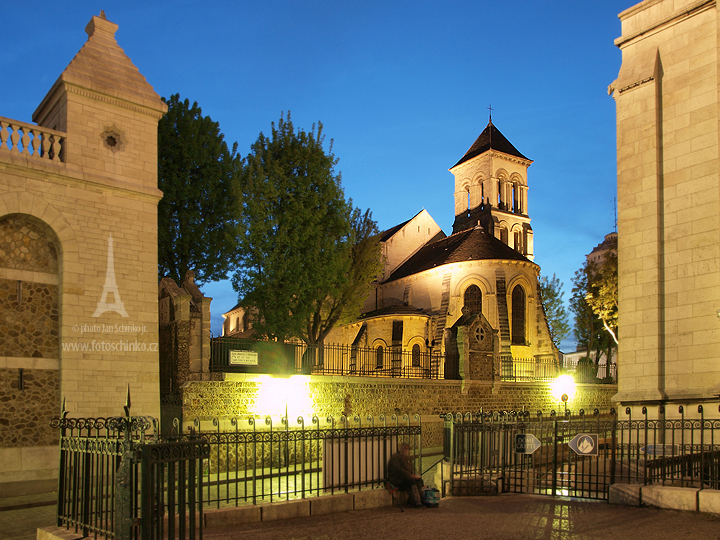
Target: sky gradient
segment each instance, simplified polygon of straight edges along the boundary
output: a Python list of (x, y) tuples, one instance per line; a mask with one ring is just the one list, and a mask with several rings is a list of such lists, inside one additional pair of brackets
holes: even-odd
[[(535, 260), (544, 276), (556, 274), (564, 284), (566, 302), (570, 295), (571, 278), (589, 252), (614, 228), (616, 185), (615, 105), (606, 88), (617, 76), (622, 56), (612, 41), (621, 34), (617, 14), (635, 4), (634, 0), (590, 2), (371, 1), (367, 2), (325, 1), (201, 2), (181, 1), (36, 3), (28, 10), (8, 1), (0, 5), (0, 22), (6, 38), (0, 52), (0, 115), (28, 123), (40, 101), (86, 40), (85, 24), (103, 8), (109, 20), (119, 25), (115, 39), (161, 97), (174, 93), (199, 103), (204, 113), (219, 123), (229, 145), (235, 142), (244, 157), (261, 131), (267, 133), (283, 111), (291, 111), (294, 124), (307, 130), (320, 120), (339, 160), (345, 194), (361, 209), (369, 208), (382, 231), (407, 220), (425, 208), (448, 235), (454, 219), (454, 179), (449, 171), (487, 125), (490, 104), (495, 125), (519, 151), (535, 162), (528, 170), (528, 211), (534, 232)], [(213, 332), (219, 335), (223, 314), (238, 301), (228, 281), (200, 287), (212, 298)], [(575, 349), (571, 336), (561, 347), (565, 353)]]

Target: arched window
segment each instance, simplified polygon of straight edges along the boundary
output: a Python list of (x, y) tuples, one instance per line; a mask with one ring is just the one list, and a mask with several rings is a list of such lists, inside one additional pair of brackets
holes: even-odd
[(525, 322), (526, 318), (525, 293), (521, 285), (516, 285), (512, 292), (512, 344), (525, 345), (526, 341), (525, 334)]
[(472, 284), (466, 289), (464, 293), (464, 307), (468, 309), (468, 314), (476, 314), (482, 312), (482, 294), (480, 288), (476, 285)]
[(421, 354), (420, 347), (418, 344), (414, 344), (412, 348), (412, 366), (415, 367), (420, 367), (421, 365)]
[(514, 233), (514, 249), (519, 252), (525, 255), (523, 243), (523, 238), (522, 231), (516, 230)]
[(382, 346), (378, 346), (376, 350), (376, 369), (382, 369), (384, 365), (384, 350)]
[(508, 231), (507, 227), (501, 226), (500, 231), (500, 239), (504, 244), (509, 245), (508, 236)]

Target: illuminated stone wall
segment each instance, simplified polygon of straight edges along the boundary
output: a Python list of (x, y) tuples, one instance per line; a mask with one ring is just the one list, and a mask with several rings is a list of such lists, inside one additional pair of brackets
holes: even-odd
[[(465, 393), (459, 381), (416, 381), (412, 380), (326, 377), (310, 377), (307, 385), (313, 413), (320, 417), (341, 415), (366, 417), (370, 415), (415, 414), (439, 417), (440, 413), (488, 410), (527, 410), (548, 412), (557, 406), (546, 383), (500, 384), (466, 383)], [(265, 383), (252, 375), (233, 375), (232, 380), (218, 381), (191, 381), (184, 387), (184, 421), (207, 420), (217, 417), (244, 417), (254, 414), (264, 415), (270, 412), (256, 409), (258, 394)], [(614, 385), (578, 385), (576, 398), (568, 405), (574, 411), (582, 408), (590, 413), (595, 409), (607, 410), (614, 405), (610, 398), (617, 391)], [(278, 410), (284, 409), (285, 395), (278, 391), (277, 400)], [(289, 404), (288, 414), (293, 417), (298, 415)]]

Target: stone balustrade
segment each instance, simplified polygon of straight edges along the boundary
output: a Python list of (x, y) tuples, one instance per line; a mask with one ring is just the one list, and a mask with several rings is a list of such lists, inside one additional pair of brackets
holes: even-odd
[(22, 153), (38, 159), (44, 159), (64, 162), (63, 149), (67, 134), (61, 132), (21, 122), (0, 116), (0, 150), (16, 153)]

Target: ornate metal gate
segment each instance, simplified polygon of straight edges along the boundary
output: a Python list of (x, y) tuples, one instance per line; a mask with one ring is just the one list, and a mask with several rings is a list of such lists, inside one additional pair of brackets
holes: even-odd
[(452, 476), (451, 487), (453, 495), (489, 495), (501, 492), (525, 493), (607, 500), (609, 487), (614, 476), (614, 442), (617, 426), (616, 417), (612, 414), (601, 415), (597, 409), (589, 416), (581, 410), (577, 416), (538, 413), (532, 417), (529, 412), (475, 413), (447, 415), (445, 420), (446, 440), (445, 453), (451, 464)]

